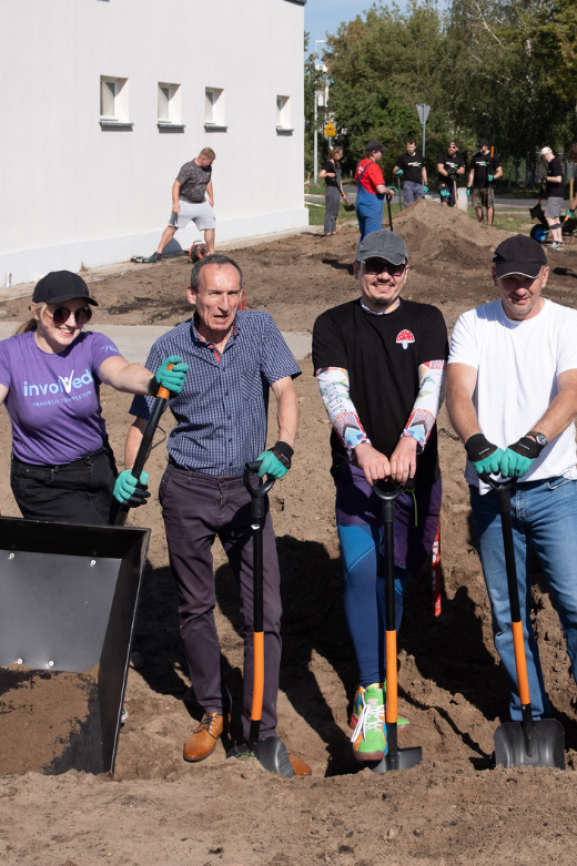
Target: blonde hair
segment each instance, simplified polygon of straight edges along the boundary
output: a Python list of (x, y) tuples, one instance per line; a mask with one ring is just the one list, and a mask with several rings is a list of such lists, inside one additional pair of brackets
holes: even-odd
[[(38, 319), (35, 317), (31, 317), (30, 319), (18, 327), (14, 333), (16, 335), (38, 330)], [(38, 311), (40, 319), (42, 317), (48, 308), (48, 304), (45, 302), (37, 304), (30, 304), (30, 310), (34, 306)]]
[(210, 159), (214, 161), (216, 159), (216, 155), (214, 151), (211, 148), (207, 147), (201, 150), (200, 154), (201, 156), (205, 156)]

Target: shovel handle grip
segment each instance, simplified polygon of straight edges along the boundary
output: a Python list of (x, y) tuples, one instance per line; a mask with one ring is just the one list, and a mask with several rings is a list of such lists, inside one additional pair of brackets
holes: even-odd
[(516, 486), (516, 479), (508, 478), (502, 480), (498, 480), (492, 477), (490, 474), (484, 472), (479, 475), (481, 480), (490, 486), (493, 490), (510, 491)]
[(251, 483), (250, 480), (251, 475), (257, 475), (261, 466), (262, 461), (256, 461), (252, 462), (246, 462), (243, 475), (243, 482), (245, 487), (253, 499), (264, 498), (270, 491), (274, 485), (276, 479), (270, 477), (258, 487), (254, 488)]

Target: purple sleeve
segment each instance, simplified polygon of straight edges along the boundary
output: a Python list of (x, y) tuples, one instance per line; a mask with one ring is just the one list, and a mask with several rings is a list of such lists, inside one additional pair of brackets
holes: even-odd
[(90, 354), (92, 361), (92, 372), (98, 375), (102, 363), (108, 358), (117, 356), (122, 357), (121, 353), (116, 346), (108, 337), (101, 333), (95, 332), (86, 332), (86, 338), (89, 340)]
[(10, 356), (7, 344), (9, 340), (0, 341), (0, 383), (9, 389), (10, 389), (12, 376), (11, 377), (10, 362)]

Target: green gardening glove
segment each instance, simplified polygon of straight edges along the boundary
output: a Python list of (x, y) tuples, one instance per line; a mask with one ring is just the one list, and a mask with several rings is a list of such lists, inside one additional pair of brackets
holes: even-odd
[[(184, 386), (186, 373), (189, 369), (189, 365), (181, 362), (181, 356), (169, 356), (161, 364), (154, 377), (150, 391), (156, 390), (157, 393), (159, 387), (164, 387), (170, 392), (172, 396), (176, 396), (182, 392)], [(175, 365), (169, 371), (168, 366), (171, 364)], [(159, 386), (155, 388), (154, 379)]]
[(481, 432), (470, 437), (465, 444), (465, 448), (469, 459), (478, 475), (485, 473), (490, 474), (498, 474), (500, 470), (500, 462), (503, 455), (504, 451), (488, 441)]
[(488, 180), (490, 183), (493, 182), (494, 178), (494, 175), (490, 174), (488, 176)]
[(396, 175), (400, 176), (404, 174), (404, 171), (402, 169), (398, 169), (395, 173)]
[(566, 214), (567, 217), (569, 217), (573, 218), (575, 215), (575, 209), (573, 209), (569, 208)]
[(149, 478), (147, 471), (142, 471), (139, 481), (134, 477), (131, 470), (124, 470), (118, 476), (115, 483), (113, 491), (113, 495), (121, 504), (129, 506), (133, 508), (145, 504), (150, 495), (147, 489)]
[(535, 440), (529, 437), (523, 437), (507, 448), (500, 460), (500, 471), (503, 477), (514, 478), (521, 478), (527, 473), (534, 462), (540, 455), (542, 448)]
[(262, 462), (257, 475), (262, 478), (265, 474), (275, 479), (279, 479), (285, 476), (288, 471), (291, 467), (291, 460), (294, 453), (293, 449), (286, 443), (279, 440), (272, 449), (268, 450), (262, 452), (256, 460)]
[(428, 187), (427, 185), (423, 185), (423, 191), (426, 195), (428, 192)]
[(466, 191), (466, 195), (469, 196), (471, 195), (471, 188), (467, 187)]

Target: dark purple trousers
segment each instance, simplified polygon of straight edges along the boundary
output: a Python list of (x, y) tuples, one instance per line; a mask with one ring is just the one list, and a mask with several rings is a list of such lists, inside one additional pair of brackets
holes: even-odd
[[(253, 551), (250, 496), (244, 487), (242, 477), (220, 479), (183, 469), (170, 463), (163, 476), (159, 491), (172, 570), (179, 594), (180, 629), (190, 670), (191, 681), (197, 700), (205, 712), (228, 713), (228, 693), (222, 683), (220, 646), (214, 618), (215, 597), (212, 545), (217, 534), (223, 545), (240, 588), (241, 610), (244, 620), (244, 692), (242, 718), (244, 738), (249, 738), (253, 679)], [(272, 520), (267, 511), (263, 539), (265, 685), (260, 737), (276, 736), (277, 713), (276, 709), (281, 651), (280, 622), (281, 618), (280, 577)]]

